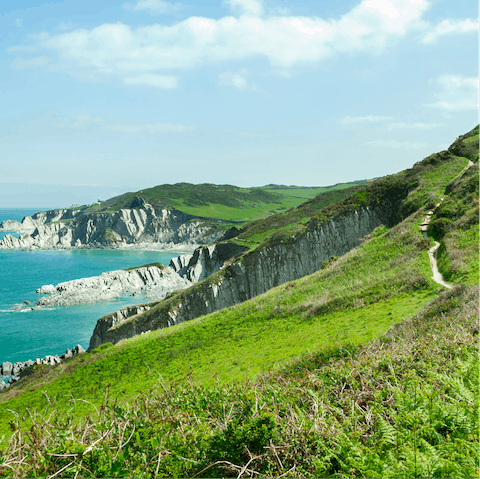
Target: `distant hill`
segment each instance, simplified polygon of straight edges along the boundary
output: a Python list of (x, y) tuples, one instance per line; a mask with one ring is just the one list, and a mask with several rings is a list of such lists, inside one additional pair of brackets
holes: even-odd
[(364, 184), (367, 180), (324, 187), (313, 187), (270, 185), (262, 187), (244, 188), (230, 185), (198, 184), (182, 183), (161, 185), (124, 194), (85, 208), (85, 214), (90, 214), (104, 212), (116, 212), (123, 208), (139, 207), (135, 202), (135, 198), (141, 198), (156, 208), (176, 209), (187, 214), (204, 218), (228, 221), (243, 222), (265, 217), (298, 205), (320, 194), (336, 190), (341, 190), (354, 186)]

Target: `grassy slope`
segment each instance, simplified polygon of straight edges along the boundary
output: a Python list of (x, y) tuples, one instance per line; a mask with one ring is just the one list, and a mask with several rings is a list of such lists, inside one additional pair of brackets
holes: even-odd
[(263, 477), (385, 477), (478, 477), (478, 288), (460, 288), (441, 295), (411, 320), (403, 323), (378, 340), (366, 345), (338, 344), (302, 356), (279, 370), (264, 374), (252, 382), (203, 385), (189, 375), (182, 381), (171, 384), (159, 381), (152, 390), (144, 389), (130, 406), (123, 404), (108, 392), (98, 409), (90, 408), (91, 419), (77, 423), (74, 414), (47, 416), (53, 408), (49, 407), (44, 417), (33, 415), (34, 426), (27, 430), (22, 417), (12, 420), (13, 436), (0, 461), (0, 473), (23, 477), (63, 470), (62, 476), (134, 477), (251, 477), (255, 472)]
[[(444, 196), (447, 183), (459, 173), (467, 164), (468, 159), (457, 156), (447, 150), (429, 156), (409, 169), (402, 172), (372, 181), (365, 185), (360, 185), (337, 191), (328, 192), (310, 200), (286, 212), (252, 222), (246, 225), (246, 230), (230, 241), (249, 247), (253, 250), (281, 240), (285, 241), (299, 234), (305, 233), (309, 227), (309, 223), (327, 221), (345, 213), (366, 206), (384, 206), (386, 202), (398, 203), (399, 198), (403, 200), (400, 215), (405, 217), (422, 207), (431, 208)], [(392, 222), (396, 222), (399, 218), (392, 218)]]
[(230, 185), (222, 185), (204, 184), (194, 185), (186, 183), (181, 183), (173, 185), (162, 185), (132, 193), (128, 193), (105, 201), (85, 210), (86, 214), (105, 212), (113, 212), (130, 207), (136, 196), (142, 197), (149, 203), (156, 207), (175, 208), (188, 214), (201, 217), (226, 221), (243, 222), (265, 217), (274, 213), (297, 206), (306, 200), (329, 191), (340, 191), (365, 181), (349, 184), (340, 184), (329, 187), (274, 187), (242, 188)]
[[(478, 388), (475, 344), (466, 332), (471, 331), (472, 307), (464, 313), (466, 297), (473, 293), (459, 289), (435, 310), (435, 314), (426, 313), (413, 324), (426, 334), (412, 338), (408, 328), (402, 331), (410, 347), (403, 349), (401, 336), (396, 347), (379, 346), (374, 361), (364, 356), (360, 345), (382, 334), (393, 325), (412, 316), (441, 292), (431, 281), (426, 252), (430, 243), (418, 234), (417, 226), (434, 199), (445, 194), (445, 177), (453, 163), (466, 164), (460, 157), (434, 162), (436, 174), (431, 174), (404, 202), (410, 210), (422, 198), (426, 205), (395, 228), (377, 230), (361, 247), (313, 275), (282, 286), (248, 302), (184, 324), (138, 337), (111, 348), (105, 345), (89, 355), (69, 360), (54, 368), (43, 367), (37, 376), (25, 379), (1, 395), (0, 434), (9, 434), (7, 421), (14, 417), (5, 409), (17, 410), (29, 422), (26, 406), (51, 409), (49, 401), (61, 412), (69, 408), (80, 417), (94, 409), (86, 403), (69, 401), (70, 393), (100, 406), (107, 384), (110, 396), (123, 403), (139, 392), (159, 385), (159, 376), (168, 385), (192, 373), (204, 386), (219, 381), (218, 386), (198, 387), (182, 386), (139, 400), (140, 411), (146, 402), (160, 401), (162, 410), (173, 411), (172, 416), (140, 427), (139, 437), (131, 441), (129, 452), (113, 458), (101, 450), (95, 464), (104, 468), (96, 473), (109, 476), (120, 466), (132, 471), (133, 463), (154, 473), (157, 462), (139, 455), (138, 449), (166, 450), (159, 470), (168, 475), (187, 475), (220, 460), (246, 465), (250, 458), (241, 445), (247, 445), (254, 454), (265, 454), (266, 460), (255, 459), (250, 466), (271, 476), (285, 472), (294, 464), (312, 476), (339, 472), (377, 477), (395, 475), (412, 476), (413, 456), (412, 420), (425, 430), (415, 436), (416, 450), (428, 459), (422, 478), (436, 471), (447, 477), (461, 461), (447, 460), (454, 450), (454, 439), (463, 452), (471, 452), (477, 429), (474, 396)], [(243, 379), (297, 358), (288, 369), (260, 379), (254, 385), (241, 383)], [(476, 466), (471, 454), (463, 455), (462, 475), (471, 475)], [(422, 383), (417, 403), (412, 407), (410, 386)], [(225, 474), (225, 462), (210, 469), (207, 475)], [(422, 426), (430, 403), (429, 419), (438, 421), (428, 429)], [(461, 369), (450, 366), (449, 355), (461, 359)], [(278, 445), (284, 464), (277, 460), (270, 444)], [(429, 362), (433, 339), (440, 354)], [(327, 351), (309, 359), (304, 356), (307, 351)], [(342, 349), (352, 355), (348, 361), (340, 358)], [(240, 380), (240, 386), (226, 385), (225, 380)], [(305, 371), (307, 381), (297, 378), (297, 370)], [(177, 428), (192, 419), (197, 415), (197, 423)], [(57, 446), (67, 452), (66, 439)], [(61, 459), (48, 459), (47, 464), (61, 463)], [(364, 401), (362, 390), (374, 396)], [(162, 445), (149, 441), (153, 434)], [(322, 368), (331, 351), (331, 362)], [(451, 189), (454, 198), (462, 192)], [(221, 405), (232, 406), (230, 414)], [(75, 439), (76, 448), (86, 448)], [(449, 310), (456, 321), (448, 321)], [(350, 407), (345, 394), (354, 401)], [(354, 364), (360, 373), (352, 374)], [(190, 456), (197, 449), (201, 456)], [(383, 396), (390, 388), (391, 396)]]

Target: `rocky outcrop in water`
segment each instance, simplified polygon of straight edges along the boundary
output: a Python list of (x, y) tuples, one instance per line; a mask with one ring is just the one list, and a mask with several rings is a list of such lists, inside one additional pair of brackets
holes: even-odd
[(27, 216), (20, 222), (7, 221), (0, 224), (2, 230), (23, 233), (19, 239), (8, 233), (0, 242), (0, 249), (25, 249), (80, 248), (87, 247), (100, 248), (104, 247), (115, 248), (122, 248), (142, 243), (160, 245), (164, 248), (170, 245), (198, 245), (211, 243), (221, 237), (224, 231), (212, 232), (210, 226), (201, 219), (176, 210), (156, 209), (141, 199), (141, 203), (134, 203), (139, 208), (122, 209), (115, 213), (84, 214), (81, 210), (67, 209), (54, 210), (37, 213), (31, 217)]
[(206, 247), (199, 247), (191, 254), (180, 255), (176, 258), (173, 258), (168, 267), (147, 266), (126, 270), (118, 270), (103, 273), (99, 276), (78, 279), (60, 283), (56, 285), (44, 285), (37, 289), (35, 293), (49, 295), (38, 300), (32, 309), (25, 304), (11, 308), (21, 310), (38, 309), (42, 307), (63, 306), (108, 301), (114, 300), (125, 294), (147, 294), (150, 300), (160, 300), (173, 291), (186, 288), (221, 269), (226, 261), (230, 260), (247, 249), (235, 245), (223, 244)]
[(192, 284), (189, 280), (181, 277), (175, 271), (168, 267), (149, 266), (136, 268), (128, 271), (120, 270), (106, 272), (98, 276), (73, 280), (53, 285), (45, 285), (38, 289), (36, 293), (49, 295), (38, 300), (35, 306), (46, 307), (93, 303), (114, 300), (125, 294), (147, 293), (151, 298), (161, 299), (174, 290), (186, 288)]
[(23, 377), (27, 376), (32, 373), (27, 369), (34, 365), (54, 365), (59, 363), (66, 359), (85, 352), (85, 349), (79, 344), (71, 349), (73, 350), (68, 349), (61, 356), (55, 355), (47, 355), (43, 358), (38, 358), (34, 360), (30, 360), (13, 363), (9, 362), (3, 362), (0, 366), (0, 377), (9, 378), (7, 382), (0, 379), (0, 390), (7, 388), (12, 384), (18, 381)]
[[(298, 237), (279, 242), (247, 254), (238, 261), (233, 261), (219, 272), (195, 286), (194, 290), (187, 290), (166, 303), (159, 303), (148, 314), (131, 316), (119, 319), (115, 312), (99, 319), (90, 342), (89, 351), (105, 342), (115, 342), (149, 331), (174, 325), (239, 303), (259, 295), (280, 284), (303, 277), (316, 271), (332, 256), (341, 256), (360, 244), (360, 240), (381, 224), (388, 224), (393, 213), (387, 209), (375, 209), (365, 208), (347, 214), (334, 220), (319, 224), (312, 222), (306, 232)], [(186, 266), (178, 263), (179, 272)]]

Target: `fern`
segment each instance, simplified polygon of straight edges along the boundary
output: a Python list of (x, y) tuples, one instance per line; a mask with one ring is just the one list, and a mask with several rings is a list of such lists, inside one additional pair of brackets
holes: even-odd
[(397, 445), (397, 433), (395, 428), (380, 416), (378, 419), (378, 425), (377, 427), (381, 437), (381, 440), (385, 443), (393, 445)]

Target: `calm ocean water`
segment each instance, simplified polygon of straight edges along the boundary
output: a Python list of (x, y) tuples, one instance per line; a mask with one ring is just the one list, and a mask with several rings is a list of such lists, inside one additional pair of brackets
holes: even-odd
[[(30, 301), (33, 305), (41, 296), (35, 293), (36, 289), (45, 284), (53, 284), (79, 278), (99, 275), (103, 272), (156, 262), (168, 265), (171, 259), (180, 253), (174, 252), (103, 250), (84, 250), (38, 251), (30, 252), (14, 250), (0, 250), (0, 363), (7, 361), (16, 362), (43, 357), (47, 354), (63, 354), (67, 348), (80, 344), (86, 349), (98, 318), (125, 306), (145, 302), (144, 297), (140, 296), (122, 298), (111, 302), (59, 307), (38, 311), (16, 312), (8, 311), (11, 307), (19, 305), (24, 301)], [(7, 219), (16, 219), (20, 221), (25, 215), (30, 215), (39, 210), (32, 209), (0, 209), (0, 222)], [(1, 239), (6, 233), (0, 233)]]

